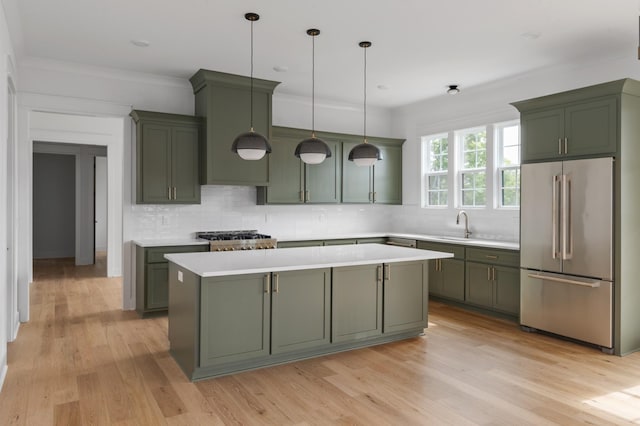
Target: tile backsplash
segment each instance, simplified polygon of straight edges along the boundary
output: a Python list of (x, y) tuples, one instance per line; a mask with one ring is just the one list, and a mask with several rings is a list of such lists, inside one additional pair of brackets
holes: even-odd
[[(256, 205), (256, 187), (207, 185), (201, 187), (201, 205), (132, 205), (132, 240), (193, 237), (194, 232), (228, 230), (254, 229), (280, 239), (291, 238), (319, 238), (354, 233), (385, 232), (412, 233), (439, 235), (461, 235), (464, 227), (455, 224), (456, 210), (423, 209), (415, 206), (359, 205), (342, 204), (302, 205)], [(512, 241), (519, 241), (519, 214), (517, 210), (505, 211), (467, 210), (472, 237)]]

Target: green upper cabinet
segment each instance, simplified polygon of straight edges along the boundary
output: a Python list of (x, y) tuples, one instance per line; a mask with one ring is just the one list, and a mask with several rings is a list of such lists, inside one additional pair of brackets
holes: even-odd
[(307, 130), (279, 127), (274, 127), (271, 141), (272, 151), (268, 159), (269, 187), (258, 187), (258, 204), (291, 204), (314, 203), (339, 203), (341, 199), (341, 142), (336, 139), (324, 137), (318, 131), (317, 136), (326, 142), (332, 151), (332, 155), (320, 164), (309, 166), (293, 155), (299, 142), (309, 137), (311, 133)]
[(342, 190), (344, 203), (370, 203), (393, 204), (402, 204), (402, 146), (403, 140), (397, 140), (377, 138), (368, 138), (368, 142), (374, 144), (380, 148), (383, 158), (371, 167), (357, 167), (354, 162), (347, 160), (350, 150), (362, 141), (343, 142), (343, 185)]
[(201, 129), (201, 119), (190, 116), (135, 110), (130, 114), (136, 124), (136, 203), (141, 204), (200, 204), (199, 168), (199, 141)]
[[(190, 79), (195, 95), (195, 111), (197, 116), (205, 117), (205, 136), (201, 148), (201, 184), (210, 184), (261, 186), (269, 184), (268, 167), (268, 155), (263, 159), (255, 161), (242, 160), (239, 156), (231, 151), (232, 143), (239, 134), (249, 131), (251, 126), (251, 78), (242, 76), (200, 69)], [(255, 132), (271, 139), (272, 106), (272, 93), (279, 82), (257, 79), (253, 78), (253, 125)]]
[(580, 158), (613, 155), (617, 152), (617, 144), (620, 134), (619, 122), (620, 118), (620, 93), (625, 80), (613, 82), (520, 102), (512, 103), (521, 112), (522, 162)]

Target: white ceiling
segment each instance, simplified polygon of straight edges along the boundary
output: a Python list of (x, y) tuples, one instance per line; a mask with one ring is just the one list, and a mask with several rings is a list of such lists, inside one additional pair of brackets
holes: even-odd
[[(305, 34), (308, 28), (318, 28), (322, 32), (316, 39), (316, 96), (323, 99), (361, 103), (363, 96), (363, 50), (357, 46), (360, 40), (370, 40), (374, 45), (367, 51), (368, 71), (368, 104), (392, 107), (443, 94), (448, 84), (459, 84), (462, 89), (562, 63), (636, 54), (638, 43), (638, 0), (225, 0), (2, 0), (7, 10), (16, 9), (17, 13), (8, 13), (10, 30), (19, 57), (45, 58), (188, 79), (199, 68), (249, 75), (250, 23), (243, 18), (244, 12), (257, 12), (262, 18), (254, 24), (255, 44), (255, 77), (282, 81), (275, 92), (306, 96), (311, 93), (311, 38)], [(135, 47), (130, 40), (147, 40), (151, 44), (145, 48)], [(273, 67), (287, 67), (288, 72), (276, 72)]]

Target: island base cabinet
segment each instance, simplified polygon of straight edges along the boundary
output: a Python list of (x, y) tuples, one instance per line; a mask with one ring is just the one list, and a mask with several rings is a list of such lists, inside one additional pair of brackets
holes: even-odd
[(271, 299), (270, 294), (270, 274), (251, 274), (234, 276), (203, 278), (201, 285), (201, 327), (200, 366), (204, 367), (229, 362), (235, 362), (253, 358), (269, 356)]
[(330, 344), (330, 323), (331, 269), (327, 269), (278, 272), (272, 274), (272, 321), (271, 352), (275, 354), (292, 351), (302, 350)]
[(373, 265), (354, 266), (334, 268), (332, 276), (333, 286), (332, 315), (332, 343), (352, 341), (382, 335), (382, 265), (371, 264)]
[(384, 264), (384, 314), (383, 333), (394, 333), (427, 327), (428, 293), (428, 262), (404, 262), (400, 263)]

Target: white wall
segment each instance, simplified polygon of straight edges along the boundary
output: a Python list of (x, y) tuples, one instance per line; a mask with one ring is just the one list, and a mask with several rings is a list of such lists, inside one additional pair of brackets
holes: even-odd
[(7, 152), (8, 118), (7, 81), (10, 71), (8, 63), (15, 62), (13, 49), (7, 28), (7, 21), (4, 8), (0, 8), (0, 160), (0, 206), (0, 248), (0, 272), (0, 320), (0, 390), (2, 386), (7, 370), (7, 348), (6, 343), (11, 336), (7, 334), (9, 319), (15, 316), (15, 312), (8, 312), (10, 303), (14, 289), (9, 288), (7, 281), (7, 249), (7, 210), (11, 207), (6, 205), (7, 195)]
[(95, 157), (95, 251), (106, 251), (107, 247), (107, 157)]
[[(477, 87), (466, 88), (461, 84), (462, 93), (454, 96), (444, 94), (439, 97), (394, 109), (392, 134), (408, 139), (403, 148), (403, 197), (404, 205), (394, 217), (394, 230), (405, 232), (450, 233), (461, 231), (455, 227), (456, 208), (438, 210), (421, 208), (421, 191), (420, 140), (421, 136), (490, 123), (517, 119), (520, 113), (508, 104), (512, 102), (555, 93), (628, 77), (640, 80), (640, 65), (636, 51), (630, 51), (626, 57), (614, 57), (596, 62), (567, 64), (522, 75)], [(469, 213), (471, 226), (475, 237), (481, 236), (512, 241), (519, 239), (519, 212), (481, 209), (466, 209)]]

